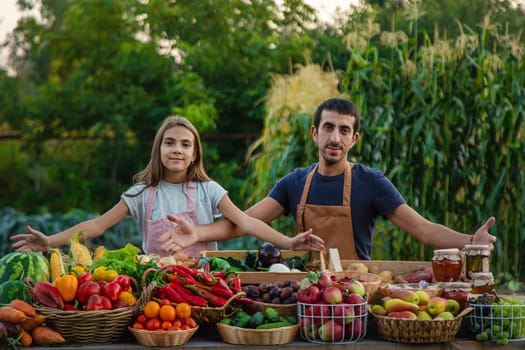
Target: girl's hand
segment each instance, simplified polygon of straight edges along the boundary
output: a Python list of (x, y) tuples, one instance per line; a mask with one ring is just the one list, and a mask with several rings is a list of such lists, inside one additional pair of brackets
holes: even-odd
[(301, 250), (322, 251), (325, 249), (325, 243), (321, 238), (316, 235), (312, 234), (312, 229), (307, 230), (307, 231), (300, 233), (295, 236), (291, 238), (292, 244), (292, 250)]
[(19, 252), (31, 252), (46, 251), (50, 248), (48, 244), (48, 237), (41, 232), (34, 229), (29, 226), (27, 226), (28, 233), (24, 234), (17, 234), (10, 237), (10, 241), (11, 240), (16, 242), (12, 244), (12, 248)]
[(189, 222), (185, 220), (172, 215), (167, 215), (167, 218), (171, 221), (177, 224), (177, 225), (174, 229), (163, 234), (158, 240), (162, 243), (161, 250), (169, 252), (176, 252), (183, 249), (188, 247), (198, 242), (198, 238), (193, 226)]
[(489, 229), (493, 226), (495, 222), (495, 217), (491, 217), (477, 230), (472, 238), (472, 240), (471, 244), (480, 245), (489, 245), (491, 250), (493, 249), (493, 244), (496, 240), (498, 238), (488, 233)]

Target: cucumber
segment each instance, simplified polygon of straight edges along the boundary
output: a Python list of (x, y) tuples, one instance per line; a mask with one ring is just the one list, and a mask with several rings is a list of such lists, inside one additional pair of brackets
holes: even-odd
[(262, 324), (256, 327), (256, 329), (270, 329), (284, 327), (291, 326), (291, 324), (287, 321), (278, 321), (280, 322), (276, 322), (266, 323)]

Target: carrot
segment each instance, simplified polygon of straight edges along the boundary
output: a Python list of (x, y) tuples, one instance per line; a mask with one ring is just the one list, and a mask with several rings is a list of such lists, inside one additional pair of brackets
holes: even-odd
[(0, 320), (3, 320), (8, 321), (14, 323), (21, 323), (26, 317), (26, 315), (21, 311), (14, 308), (10, 306), (4, 306), (0, 307)]
[(25, 331), (22, 331), (22, 332), (19, 339), (18, 340), (22, 346), (27, 347), (31, 346), (31, 345), (33, 341), (32, 337), (30, 333)]
[(35, 328), (43, 324), (48, 316), (45, 316), (41, 314), (37, 313), (36, 313), (34, 317), (29, 317), (22, 321), (22, 326), (25, 331), (30, 332)]
[(25, 301), (17, 299), (13, 299), (8, 305), (12, 307), (23, 312), (26, 316), (30, 317), (34, 317), (36, 315), (36, 311), (33, 306), (28, 303)]
[(66, 341), (61, 334), (53, 329), (47, 326), (37, 326), (32, 333), (33, 341), (37, 344), (43, 345), (54, 344), (64, 343)]

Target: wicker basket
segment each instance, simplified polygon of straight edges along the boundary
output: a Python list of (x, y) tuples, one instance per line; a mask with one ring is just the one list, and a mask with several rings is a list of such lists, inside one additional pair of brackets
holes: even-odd
[(254, 301), (253, 303), (249, 303), (243, 306), (243, 309), (247, 311), (249, 314), (253, 314), (259, 311), (265, 312), (266, 308), (270, 307), (274, 309), (278, 312), (280, 316), (287, 317), (292, 316), (297, 317), (298, 310), (297, 303), (289, 304), (277, 304), (258, 302)]
[(217, 329), (223, 341), (230, 344), (257, 345), (274, 345), (285, 344), (293, 342), (297, 334), (299, 328), (298, 324), (290, 326), (270, 329), (252, 329), (237, 327), (220, 323), (216, 323)]
[(351, 279), (357, 278), (363, 285), (366, 291), (366, 296), (368, 301), (374, 300), (378, 293), (381, 283), (381, 278), (377, 274), (369, 273), (365, 273), (353, 271), (344, 271), (342, 272), (330, 272), (329, 271), (330, 275), (334, 275), (338, 279), (347, 277)]
[(152, 331), (139, 329), (135, 329), (131, 327), (129, 327), (130, 332), (133, 333), (139, 344), (146, 346), (163, 347), (184, 345), (188, 342), (198, 329), (198, 325), (197, 327), (185, 330), (169, 331)]
[[(80, 310), (73, 310), (69, 311), (43, 306), (37, 303), (33, 302), (33, 306), (38, 313), (49, 316), (46, 321), (51, 327), (59, 332), (67, 342), (78, 343), (102, 343), (117, 342), (121, 337), (138, 312), (139, 308), (143, 308), (146, 302), (150, 299), (152, 288), (146, 288), (133, 307), (128, 307), (109, 310), (84, 311)], [(32, 288), (35, 282), (26, 278), (25, 283), (26, 288), (32, 297)]]
[(402, 284), (387, 284), (380, 287), (381, 294), (383, 297), (387, 297), (391, 296), (391, 292), (393, 289), (398, 290), (407, 290), (414, 291), (422, 290), (428, 293), (429, 297), (441, 296), (443, 292), (443, 287), (438, 284), (433, 284), (421, 285), (418, 283), (406, 283)]
[(417, 319), (413, 320), (376, 315), (371, 312), (374, 316), (377, 322), (377, 329), (380, 337), (388, 341), (404, 343), (443, 343), (451, 341), (456, 335), (460, 329), (463, 317), (471, 312), (473, 308), (466, 308), (452, 320), (427, 320)]

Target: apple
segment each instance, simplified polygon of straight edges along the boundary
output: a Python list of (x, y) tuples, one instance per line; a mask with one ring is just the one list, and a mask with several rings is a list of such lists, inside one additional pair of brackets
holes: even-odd
[(321, 339), (325, 342), (338, 342), (344, 340), (344, 329), (342, 325), (332, 319), (330, 319), (323, 324), (319, 329), (319, 335)]
[(355, 317), (352, 322), (345, 327), (345, 339), (347, 340), (354, 341), (364, 337), (366, 333), (366, 330), (365, 325), (362, 320), (361, 317)]
[(414, 292), (419, 296), (419, 305), (427, 305), (430, 299), (430, 295), (426, 291), (422, 290), (418, 290)]
[(354, 308), (354, 314), (357, 315), (361, 315), (365, 313), (366, 309), (366, 301), (362, 295), (354, 293), (350, 293), (344, 297), (344, 303), (347, 304), (353, 304)]
[(445, 311), (446, 311), (447, 305), (447, 299), (445, 298), (440, 297), (436, 296), (432, 296), (434, 297), (431, 297), (427, 305), (428, 309), (428, 311), (431, 315), (435, 316)]
[(453, 314), (451, 312), (447, 311), (444, 311), (438, 314), (434, 318), (434, 320), (452, 320), (455, 318)]
[(320, 272), (320, 275), (317, 281), (317, 285), (322, 289), (323, 288), (327, 288), (332, 286), (333, 282), (329, 274), (325, 272)]
[(343, 304), (333, 305), (332, 317), (335, 318), (333, 319), (343, 325), (351, 323), (353, 319), (354, 313), (354, 309), (351, 305)]
[(361, 295), (361, 296), (365, 297), (366, 294), (366, 290), (364, 286), (359, 280), (355, 279), (351, 279), (350, 281), (346, 282), (346, 288), (350, 291), (348, 292), (353, 293)]
[(313, 322), (311, 317), (301, 317), (300, 320), (300, 326), (301, 334), (307, 339), (315, 339), (316, 335), (316, 328), (314, 323)]
[(458, 301), (454, 299), (447, 299), (447, 304), (446, 311), (450, 312), (451, 313), (455, 316), (458, 315), (458, 314), (460, 310), (460, 305)]
[(320, 299), (321, 293), (320, 289), (315, 285), (310, 285), (310, 286), (304, 289), (300, 289), (297, 293), (297, 300), (302, 303), (309, 304), (313, 304), (317, 303)]
[(417, 319), (428, 320), (432, 320), (432, 316), (426, 311), (425, 311), (419, 310), (421, 311), (418, 311), (416, 315), (417, 315)]
[(343, 295), (340, 289), (334, 286), (331, 287), (323, 288), (322, 293), (322, 297), (321, 297), (324, 302), (328, 304), (337, 304), (342, 302), (343, 300)]
[(325, 304), (316, 304), (310, 306), (305, 309), (304, 317), (309, 318), (314, 324), (318, 325), (322, 323), (328, 318), (330, 317), (331, 313), (330, 306), (329, 306)]

